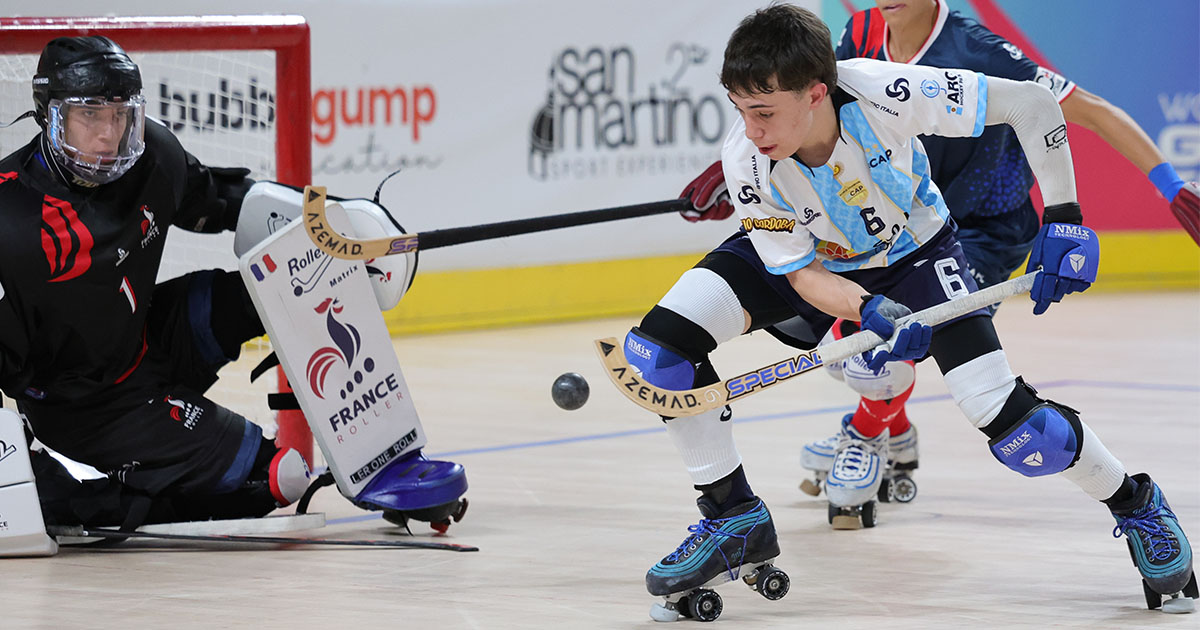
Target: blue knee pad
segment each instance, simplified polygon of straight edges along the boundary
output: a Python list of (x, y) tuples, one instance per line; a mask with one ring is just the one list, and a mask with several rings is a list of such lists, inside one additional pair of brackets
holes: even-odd
[(1027, 477), (1034, 477), (1055, 474), (1067, 469), (1078, 459), (1082, 444), (1082, 425), (1076, 414), (1070, 408), (1047, 401), (1043, 401), (1028, 412), (1003, 434), (992, 439), (988, 443), (992, 453), (1001, 463)]
[(673, 348), (651, 339), (635, 327), (627, 334), (624, 345), (624, 354), (631, 366), (649, 383), (657, 387), (670, 390), (684, 390), (693, 388), (696, 374), (696, 365)]

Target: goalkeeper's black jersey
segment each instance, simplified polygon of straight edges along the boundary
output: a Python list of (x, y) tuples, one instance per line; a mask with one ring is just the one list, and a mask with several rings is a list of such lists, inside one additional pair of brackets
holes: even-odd
[(71, 401), (94, 394), (129, 375), (145, 353), (145, 328), (169, 225), (211, 233), (234, 227), (241, 198), (227, 204), (208, 169), (184, 150), (172, 133), (156, 122), (147, 121), (144, 153), (131, 170), (112, 183), (89, 189), (66, 185), (53, 171), (41, 135), (0, 162), (0, 387), (8, 397)]

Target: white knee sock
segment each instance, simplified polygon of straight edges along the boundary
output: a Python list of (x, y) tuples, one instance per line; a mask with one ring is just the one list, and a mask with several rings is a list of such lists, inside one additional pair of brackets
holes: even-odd
[(1094, 499), (1102, 501), (1110, 497), (1117, 491), (1124, 479), (1126, 472), (1121, 462), (1113, 456), (1086, 423), (1084, 423), (1082, 449), (1079, 458), (1074, 465), (1059, 474), (1081, 488)]
[(666, 421), (667, 431), (681, 456), (695, 485), (705, 485), (713, 483), (732, 473), (742, 462), (734, 442), (732, 432), (733, 423), (731, 418), (721, 421), (722, 414), (727, 413), (724, 407), (693, 416), (676, 418)]

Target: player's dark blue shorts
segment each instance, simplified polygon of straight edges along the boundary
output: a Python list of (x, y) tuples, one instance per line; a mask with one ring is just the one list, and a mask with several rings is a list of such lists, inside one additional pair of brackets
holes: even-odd
[[(955, 238), (953, 230), (947, 227), (919, 249), (888, 267), (859, 270), (838, 274), (857, 283), (872, 294), (882, 294), (906, 306), (915, 312), (944, 302), (964, 292), (974, 292), (979, 288), (968, 270), (962, 247)], [(746, 233), (740, 231), (726, 240), (697, 265), (714, 270), (725, 279), (751, 316), (751, 330), (768, 328), (797, 316), (805, 319), (817, 341), (832, 324), (835, 318), (817, 309), (803, 300), (790, 285), (785, 276), (770, 273), (764, 266)], [(951, 321), (988, 313), (984, 308)], [(731, 255), (743, 264), (730, 264)], [(940, 329), (951, 322), (947, 322), (934, 327)]]

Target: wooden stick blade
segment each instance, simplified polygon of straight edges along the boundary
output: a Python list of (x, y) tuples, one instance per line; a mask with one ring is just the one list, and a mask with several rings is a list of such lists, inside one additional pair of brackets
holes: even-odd
[(666, 417), (690, 416), (722, 407), (726, 404), (726, 398), (718, 385), (679, 391), (662, 389), (644, 381), (625, 358), (621, 344), (617, 339), (612, 337), (595, 340), (595, 346), (611, 382), (631, 401), (645, 409)]
[(350, 260), (367, 260), (393, 254), (406, 252), (417, 248), (419, 235), (414, 234), (373, 239), (357, 239), (344, 235), (332, 227), (327, 216), (327, 195), (325, 187), (315, 186), (306, 186), (304, 191), (303, 215), (307, 234), (315, 245), (323, 252), (333, 257)]
[[(709, 386), (685, 390), (666, 390), (645, 382), (626, 359), (620, 342), (613, 337), (596, 340), (595, 345), (609, 378), (622, 394), (640, 407), (666, 417), (681, 417), (694, 415), (719, 408), (729, 403), (759, 392), (822, 366), (827, 362), (835, 362), (872, 349), (885, 341), (871, 331), (861, 331), (834, 342)], [(913, 320), (933, 326), (999, 302), (1007, 297), (1029, 291), (1037, 272), (1035, 271), (970, 294), (942, 303), (900, 319), (897, 323), (897, 330)]]

